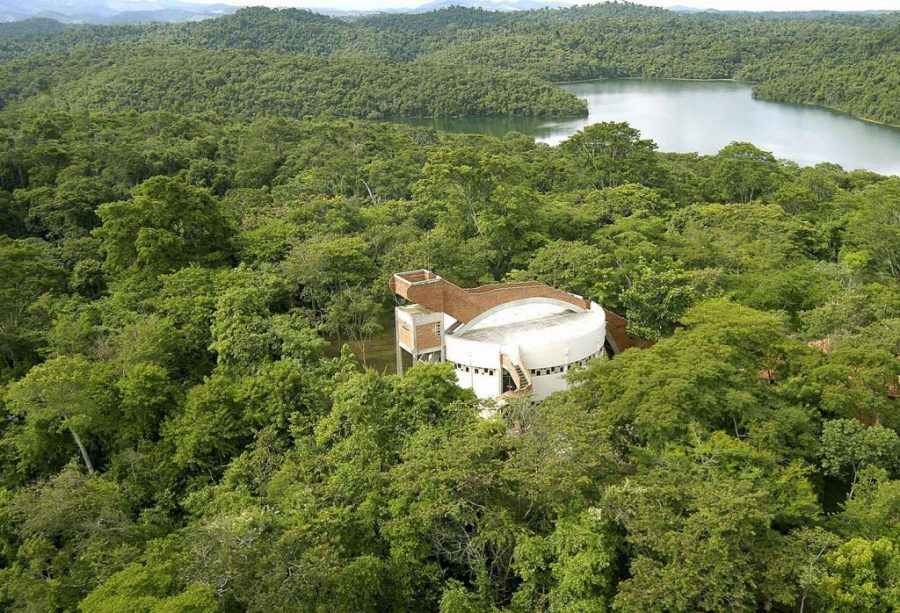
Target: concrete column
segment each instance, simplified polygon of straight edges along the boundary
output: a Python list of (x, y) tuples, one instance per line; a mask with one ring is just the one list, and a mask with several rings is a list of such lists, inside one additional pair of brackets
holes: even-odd
[(418, 360), (418, 354), (417, 350), (418, 346), (417, 339), (417, 328), (416, 323), (414, 318), (411, 324), (412, 348), (413, 346), (412, 359), (412, 366), (415, 366)]
[(400, 345), (399, 330), (400, 321), (395, 308), (395, 326), (394, 324), (395, 342), (396, 370), (398, 375), (402, 377), (404, 374), (403, 360), (402, 355), (403, 350)]

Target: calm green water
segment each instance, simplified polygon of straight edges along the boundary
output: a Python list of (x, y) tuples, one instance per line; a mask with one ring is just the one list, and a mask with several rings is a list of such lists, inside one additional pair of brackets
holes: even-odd
[(626, 121), (641, 130), (643, 137), (653, 139), (662, 151), (714, 153), (732, 141), (747, 141), (782, 158), (792, 160), (802, 165), (810, 165), (825, 161), (839, 163), (847, 170), (861, 168), (887, 174), (900, 174), (900, 129), (868, 123), (844, 114), (815, 107), (760, 101), (752, 98), (750, 85), (744, 83), (655, 80), (610, 80), (570, 84), (563, 87), (589, 103), (589, 117), (570, 120), (493, 118), (427, 119), (405, 119), (402, 123), (428, 126), (453, 132), (471, 132), (500, 136), (512, 130), (534, 136), (536, 140), (556, 145), (584, 126), (603, 121)]

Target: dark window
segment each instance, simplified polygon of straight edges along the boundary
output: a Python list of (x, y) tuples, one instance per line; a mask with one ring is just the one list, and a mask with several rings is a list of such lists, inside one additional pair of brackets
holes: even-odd
[(502, 369), (503, 376), (502, 377), (502, 393), (504, 393), (516, 390), (517, 388), (513, 379), (510, 373), (506, 369)]

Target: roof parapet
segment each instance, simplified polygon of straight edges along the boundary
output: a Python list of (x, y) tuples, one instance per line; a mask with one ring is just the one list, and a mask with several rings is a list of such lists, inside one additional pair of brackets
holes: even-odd
[(390, 281), (390, 287), (394, 293), (410, 301), (408, 294), (411, 287), (431, 283), (443, 281), (442, 277), (426, 269), (418, 269), (409, 271), (394, 273)]
[(483, 313), (500, 305), (529, 298), (542, 297), (568, 303), (575, 309), (586, 311), (591, 307), (590, 301), (551, 287), (539, 282), (505, 283), (493, 284), (470, 289), (461, 288), (425, 268), (394, 274), (390, 281), (391, 289), (396, 295), (434, 311), (448, 314), (459, 322), (469, 322)]

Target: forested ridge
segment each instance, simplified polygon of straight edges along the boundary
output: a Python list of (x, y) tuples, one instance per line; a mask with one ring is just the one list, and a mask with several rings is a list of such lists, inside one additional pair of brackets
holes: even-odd
[[(814, 611), (883, 613), (900, 609), (900, 179), (826, 163), (802, 168), (746, 143), (732, 143), (714, 155), (664, 153), (627, 123), (595, 123), (554, 148), (513, 132), (502, 138), (447, 133), (366, 119), (399, 116), (583, 113), (583, 105), (549, 81), (590, 76), (754, 76), (761, 96), (794, 97), (891, 122), (898, 14), (734, 14), (685, 16), (625, 3), (511, 14), (455, 9), (420, 15), (385, 15), (342, 21), (301, 11), (250, 9), (204, 23), (62, 28), (45, 21), (0, 26), (0, 411), (0, 610), (31, 612), (438, 611), (445, 613), (560, 611)], [(392, 329), (391, 273), (425, 267), (466, 288), (494, 282), (536, 280), (584, 296), (628, 318), (628, 334), (653, 343), (573, 369), (570, 388), (536, 406), (515, 400), (490, 408), (459, 386), (451, 364), (419, 364), (400, 377), (372, 367), (366, 350)]]
[(530, 75), (475, 66), (460, 66), (425, 61), (405, 62), (359, 58), (322, 57), (251, 50), (212, 50), (187, 47), (135, 46), (122, 45), (62, 55), (35, 55), (0, 66), (0, 105), (10, 105), (21, 99), (26, 106), (67, 110), (138, 111), (165, 110), (186, 113), (210, 111), (229, 116), (300, 116), (329, 114), (337, 116), (378, 118), (395, 116), (436, 117), (509, 115), (585, 116), (587, 103)]
[[(66, 56), (74, 50), (137, 43), (149, 45), (176, 45), (214, 49), (231, 48), (289, 54), (379, 59), (405, 62), (428, 59), (442, 66), (508, 69), (547, 81), (565, 81), (615, 77), (733, 79), (757, 82), (756, 95), (767, 99), (822, 105), (881, 122), (900, 125), (900, 100), (895, 85), (900, 47), (900, 13), (852, 14), (806, 13), (712, 13), (686, 14), (625, 3), (611, 3), (567, 9), (500, 13), (454, 7), (430, 13), (382, 15), (343, 20), (294, 9), (247, 8), (232, 15), (196, 23), (51, 28), (43, 22), (0, 29), (0, 58), (13, 59), (40, 53)], [(527, 100), (533, 91), (520, 79), (497, 88), (498, 97), (509, 91)], [(523, 114), (536, 115), (560, 113), (555, 101), (545, 107), (536, 102)], [(111, 61), (120, 59), (123, 71), (132, 59), (127, 52), (118, 59), (114, 50), (105, 56)], [(485, 105), (499, 115), (504, 104)], [(291, 69), (284, 67), (277, 75), (284, 80)], [(407, 113), (407, 109), (391, 109), (393, 114)], [(65, 64), (64, 56), (52, 63)]]
[[(243, 121), (207, 114), (31, 110), (0, 114), (0, 343), (3, 420), (0, 449), (0, 604), (10, 611), (322, 611), (441, 610), (891, 611), (900, 590), (900, 414), (895, 398), (900, 342), (899, 180), (828, 164), (801, 169), (739, 142), (712, 156), (663, 154), (626, 124), (597, 124), (554, 149), (515, 134), (498, 140), (358, 120), (269, 118)], [(513, 402), (489, 419), (471, 393), (456, 386), (452, 365), (419, 365), (401, 379), (364, 368), (353, 354), (326, 357), (327, 337), (362, 342), (380, 332), (393, 302), (386, 282), (393, 271), (427, 266), (464, 287), (497, 280), (536, 279), (586, 296), (627, 316), (631, 334), (658, 342), (652, 347), (594, 361), (574, 375), (575, 386), (535, 407)]]

